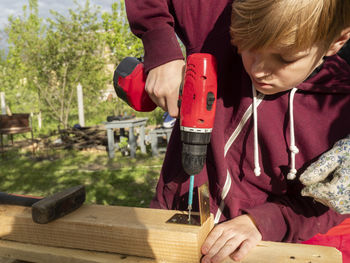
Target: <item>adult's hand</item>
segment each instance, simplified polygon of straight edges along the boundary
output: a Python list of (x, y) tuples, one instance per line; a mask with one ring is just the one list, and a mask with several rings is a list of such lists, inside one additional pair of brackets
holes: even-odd
[(337, 212), (343, 214), (350, 214), (350, 134), (347, 137), (337, 142), (333, 147), (333, 148), (321, 155), (318, 160), (310, 165), (300, 177), (300, 180), (305, 186), (301, 193), (304, 196), (312, 197), (317, 201), (331, 208)]
[(202, 252), (203, 256), (201, 263), (217, 263), (221, 262), (226, 258), (230, 256), (233, 260), (238, 261), (242, 260), (244, 256), (246, 256), (250, 250), (254, 247), (261, 241), (262, 237), (253, 220), (249, 215), (242, 215), (235, 218), (217, 225), (213, 229), (202, 246)]
[(178, 117), (179, 111), (177, 104), (179, 96), (179, 90), (183, 79), (185, 64), (184, 60), (174, 60), (159, 66), (149, 71), (146, 81), (145, 88), (151, 99), (160, 107), (165, 111), (166, 111), (173, 117)]

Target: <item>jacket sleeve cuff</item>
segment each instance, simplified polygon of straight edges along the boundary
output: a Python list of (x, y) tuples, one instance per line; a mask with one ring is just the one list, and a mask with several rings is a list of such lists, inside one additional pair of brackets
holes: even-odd
[(256, 225), (262, 236), (262, 239), (266, 241), (282, 241), (287, 231), (287, 226), (283, 216), (278, 205), (271, 203), (265, 203), (265, 204), (249, 209), (245, 209), (244, 212), (250, 215), (253, 219)]
[(184, 59), (180, 46), (173, 28), (169, 27), (170, 28), (166, 27), (162, 28), (152, 30), (147, 32), (142, 36), (142, 40), (144, 47), (145, 52), (144, 57), (144, 67), (146, 72), (158, 66), (174, 60), (180, 59)]

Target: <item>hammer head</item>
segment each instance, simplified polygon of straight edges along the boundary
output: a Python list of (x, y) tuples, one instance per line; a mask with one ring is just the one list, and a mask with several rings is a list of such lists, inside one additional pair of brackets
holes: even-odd
[(34, 222), (41, 224), (45, 224), (50, 222), (56, 219), (64, 216), (80, 207), (84, 203), (85, 199), (85, 188), (82, 184), (65, 190), (61, 192), (55, 194), (44, 198), (37, 202), (32, 205), (32, 218)]

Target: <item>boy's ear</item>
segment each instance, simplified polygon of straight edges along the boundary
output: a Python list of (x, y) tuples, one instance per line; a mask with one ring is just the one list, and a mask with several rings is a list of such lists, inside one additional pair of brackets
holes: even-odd
[(344, 45), (350, 38), (350, 27), (346, 28), (347, 29), (342, 30), (340, 36), (334, 41), (333, 41), (328, 50), (325, 56), (331, 56), (336, 54)]

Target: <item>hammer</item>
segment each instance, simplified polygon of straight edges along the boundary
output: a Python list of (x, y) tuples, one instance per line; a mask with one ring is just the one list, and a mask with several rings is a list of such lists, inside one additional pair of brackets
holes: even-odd
[(26, 196), (7, 194), (9, 193), (0, 192), (0, 204), (15, 205), (32, 207), (32, 218), (34, 222), (41, 224), (45, 224), (50, 222), (56, 219), (64, 216), (77, 209), (84, 203), (85, 199), (85, 188), (82, 184), (65, 190), (63, 191), (44, 198), (39, 198)]

